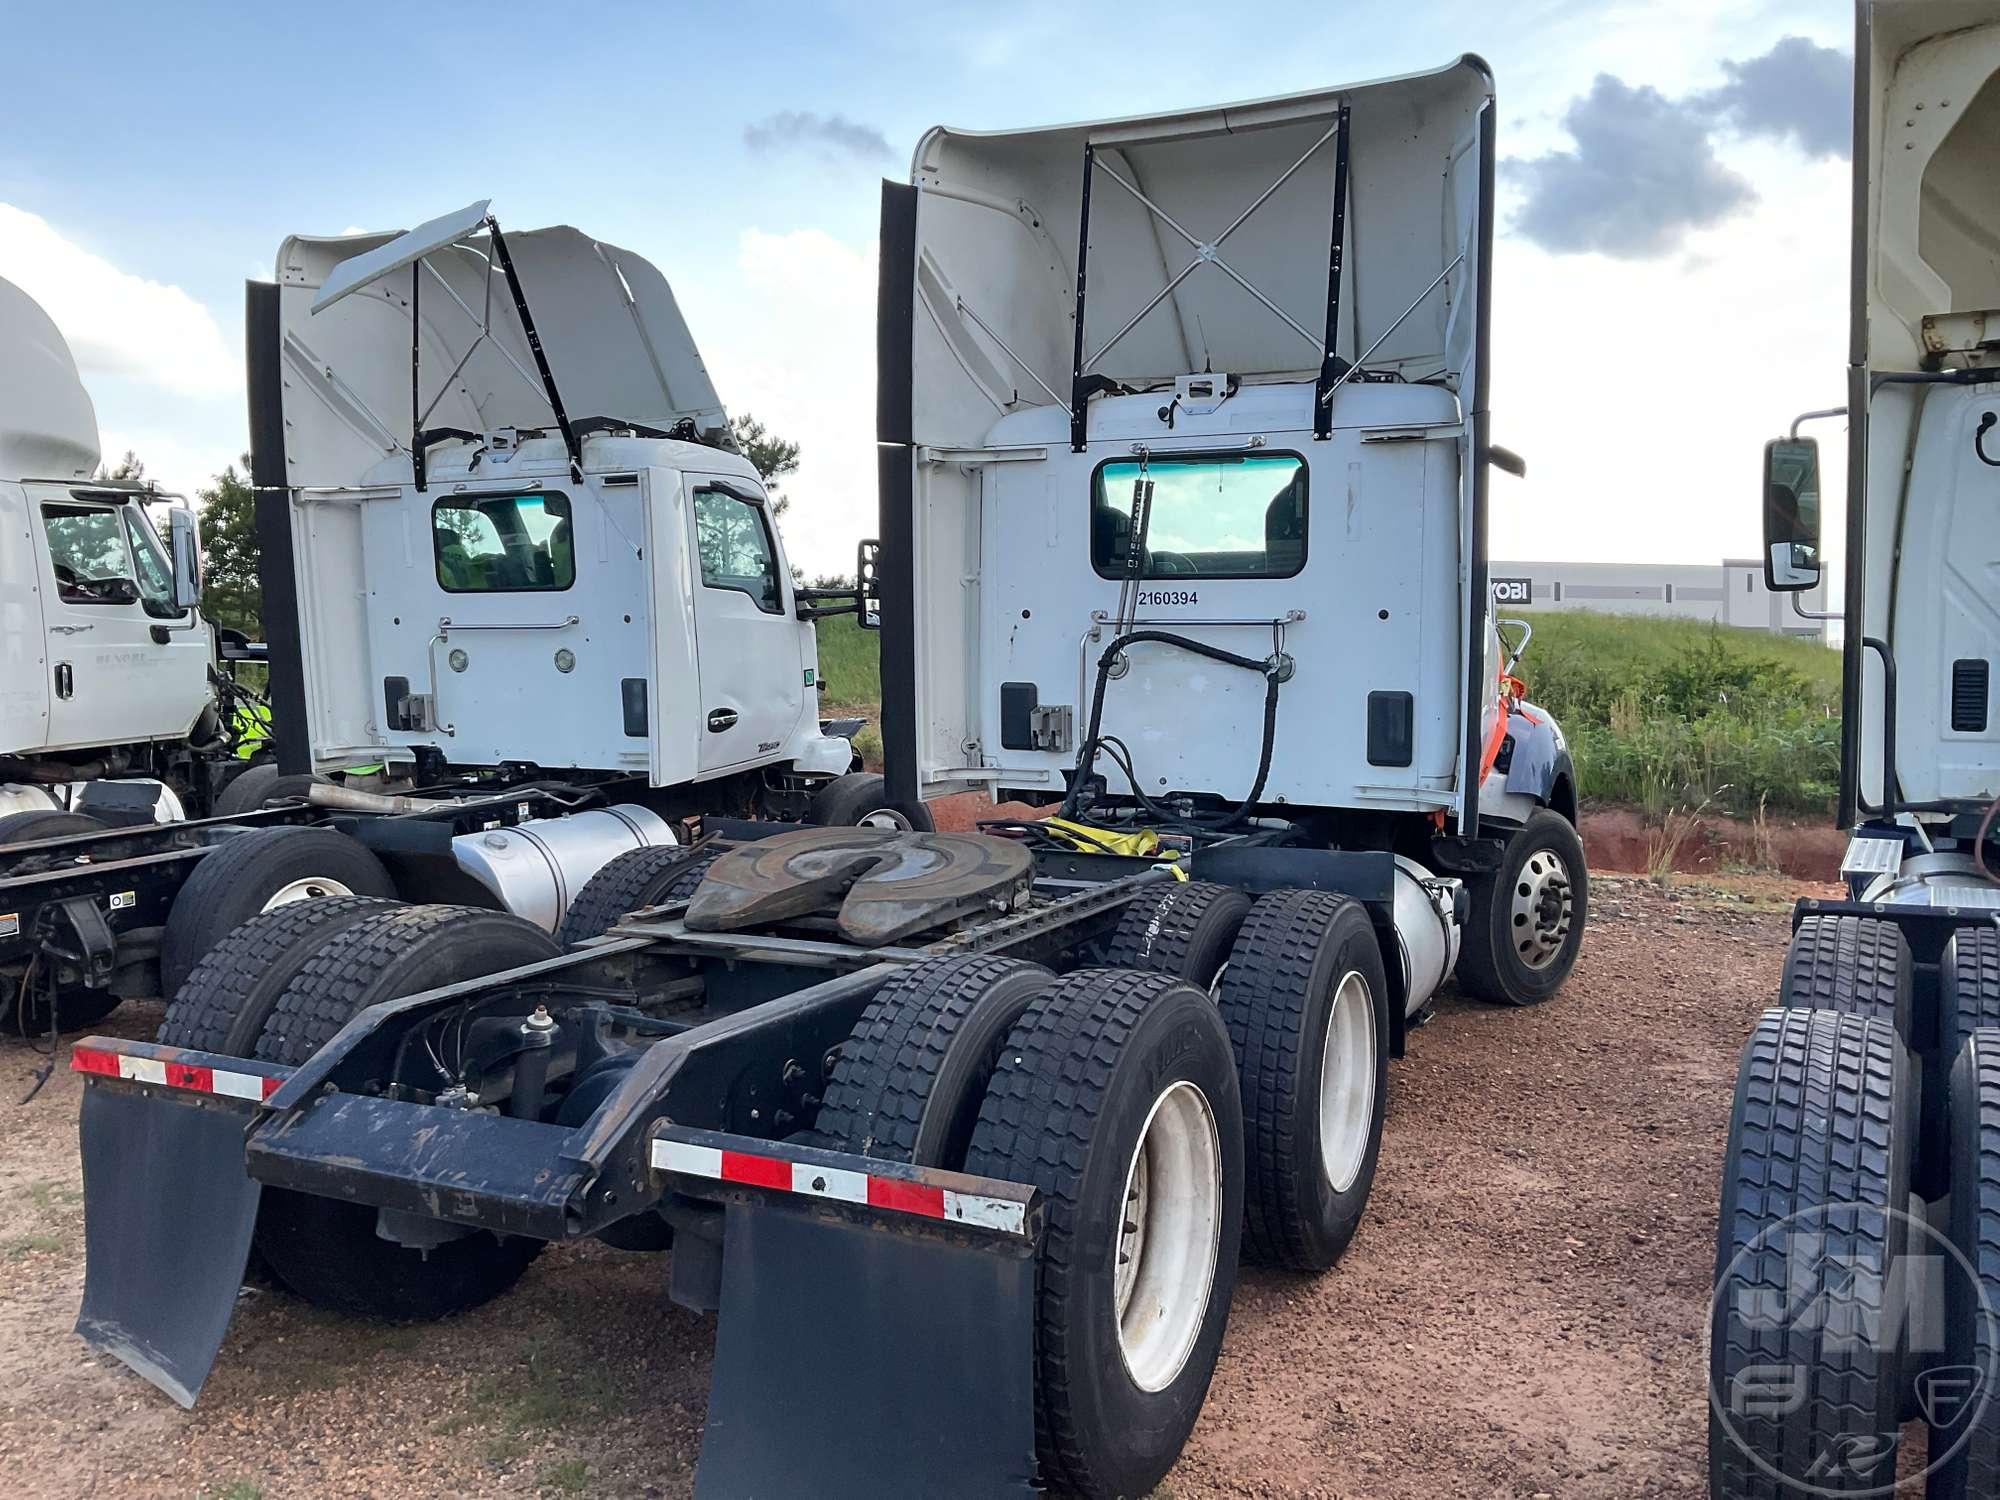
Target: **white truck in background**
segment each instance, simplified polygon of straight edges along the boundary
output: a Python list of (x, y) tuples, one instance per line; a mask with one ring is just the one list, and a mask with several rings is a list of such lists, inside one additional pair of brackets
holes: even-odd
[(1790, 1493), (1887, 1494), (1912, 1482), (1905, 1424), (1926, 1424), (1929, 1500), (1989, 1497), (2000, 1477), (2000, 1045), (2000, 607), (2000, 190), (1992, 143), (2000, 137), (2000, 5), (1990, 0), (1863, 0), (1856, 10), (1850, 347), (1845, 410), (1809, 413), (1766, 447), (1762, 498), (1768, 587), (1798, 594), (1826, 576), (1817, 443), (1798, 434), (1807, 417), (1847, 418), (1844, 556), (1841, 826), (1852, 834), (1842, 869), (1849, 900), (1799, 902), (1780, 992), (1744, 1049), (1722, 1182), (1710, 1343), (1710, 1494), (1722, 1500)]
[[(246, 770), (208, 753), (202, 726), (216, 723), (192, 512), (175, 509), (171, 562), (131, 494), (93, 483), (95, 423), (59, 333), (21, 296), (0, 304), (26, 350), (0, 450), (35, 481), (0, 488), (0, 515), (17, 506), (33, 547), (6, 552), (8, 726), (23, 779), (1, 789), (19, 816), (0, 825), (0, 989), (19, 996), (17, 1025), (91, 1025), (128, 993), (174, 993), (201, 954), (246, 917), (302, 898), (346, 895), (458, 901), (510, 910), (553, 932), (584, 883), (617, 853), (675, 842), (696, 815), (928, 827), (921, 804), (894, 805), (853, 753), (849, 725), (821, 723), (814, 618), (871, 607), (867, 577), (846, 595), (795, 587), (754, 466), (734, 449), (725, 414), (663, 277), (642, 258), (564, 227), (504, 237), (482, 202), (404, 234), (286, 240), (274, 282), (250, 284), (247, 323), (252, 449), (275, 758)], [(204, 794), (176, 794), (165, 760), (172, 754)], [(46, 617), (47, 635), (13, 625), (30, 607)]]
[(170, 513), (171, 556), (147, 512), (146, 501), (176, 500), (144, 486), (96, 479), (101, 453), (94, 409), (60, 331), (25, 291), (0, 279), (0, 534), (7, 542), (0, 554), (0, 844), (86, 826), (69, 808), (147, 822), (177, 820), (186, 801), (203, 807), (209, 788), (202, 759), (228, 740), (210, 680), (217, 650), (197, 606), (193, 514), (178, 502)]

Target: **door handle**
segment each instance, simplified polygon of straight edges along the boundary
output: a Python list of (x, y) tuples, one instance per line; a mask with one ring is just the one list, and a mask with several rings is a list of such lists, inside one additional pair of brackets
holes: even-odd
[(94, 629), (94, 624), (56, 624), (48, 627), (51, 633), (58, 633), (70, 635), (87, 631)]
[(736, 711), (724, 708), (711, 711), (707, 717), (707, 726), (710, 732), (722, 733), (733, 727), (738, 721), (739, 716)]
[(73, 697), (74, 685), (72, 664), (68, 662), (59, 662), (54, 669), (54, 685), (57, 699), (68, 700)]

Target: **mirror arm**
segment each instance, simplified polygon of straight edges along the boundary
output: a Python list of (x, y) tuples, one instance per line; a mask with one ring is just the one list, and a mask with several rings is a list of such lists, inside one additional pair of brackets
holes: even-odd
[(1803, 413), (1794, 418), (1791, 424), (1789, 435), (1791, 440), (1798, 440), (1800, 426), (1807, 421), (1847, 416), (1848, 408), (1844, 407), (1817, 409)]

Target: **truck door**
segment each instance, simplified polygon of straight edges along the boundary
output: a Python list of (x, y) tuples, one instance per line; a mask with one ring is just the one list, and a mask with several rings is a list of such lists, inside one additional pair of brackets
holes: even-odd
[(752, 481), (736, 476), (687, 474), (688, 520), (697, 568), (694, 608), (700, 696), (700, 770), (704, 774), (773, 760), (791, 736), (803, 710), (802, 634), (793, 617), (791, 591), (774, 537), (763, 491)]
[(178, 738), (186, 734), (208, 699), (209, 636), (173, 605), (170, 567), (158, 540), (134, 502), (91, 499), (89, 491), (30, 490), (30, 509), (40, 572), (50, 701), (48, 747), (54, 749)]
[[(50, 686), (41, 603), (41, 576), (33, 548), (9, 547), (0, 552), (0, 755), (38, 752), (47, 745)], [(0, 533), (12, 538), (33, 537), (34, 530), (27, 518), (28, 503), (20, 489), (0, 483)]]

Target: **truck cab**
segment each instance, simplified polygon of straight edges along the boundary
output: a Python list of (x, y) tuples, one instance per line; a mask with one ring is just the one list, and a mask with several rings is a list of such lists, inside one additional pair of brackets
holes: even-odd
[[(2000, 126), (2000, 6), (1874, 3), (1859, 11), (1852, 320), (1847, 407), (1807, 417), (1845, 416), (1848, 425), (1844, 555), (1844, 702), (1840, 820), (1865, 840), (1849, 857), (1854, 875), (1873, 862), (1876, 892), (1930, 902), (1941, 884), (1973, 906), (1996, 901), (1975, 847), (1979, 819), (2000, 792), (2000, 508), (2000, 433), (2000, 273), (1991, 249), (2000, 230), (2000, 195), (1990, 177), (1990, 144)], [(1766, 447), (1763, 502), (1767, 581), (1773, 589), (1802, 593), (1830, 570), (1831, 537), (1824, 535), (1818, 443), (1797, 424)], [(1904, 880), (1903, 855), (1926, 859), (1927, 880)]]
[(282, 464), (288, 499), (265, 546), (288, 566), (298, 599), (295, 660), (309, 770), (322, 774), (376, 762), (419, 781), (466, 769), (521, 766), (625, 778), (673, 811), (786, 806), (854, 763), (848, 741), (820, 732), (813, 602), (795, 586), (759, 475), (730, 440), (726, 416), (665, 280), (643, 258), (562, 227), (503, 236), (481, 203), (404, 234), (286, 241), (274, 289), (276, 323), (256, 385), (276, 391), (283, 425), (260, 434), (259, 461)]
[[(0, 529), (12, 540), (0, 556), (0, 784), (0, 814), (52, 809), (48, 788), (155, 769), (155, 755), (185, 744), (205, 716), (212, 722), (211, 638), (192, 596), (192, 519), (182, 504), (175, 530), (188, 538), (178, 565), (148, 514), (149, 504), (176, 504), (176, 498), (145, 486), (96, 480), (99, 448), (94, 409), (59, 330), (23, 291), (0, 281)], [(162, 795), (161, 810), (179, 801)]]

